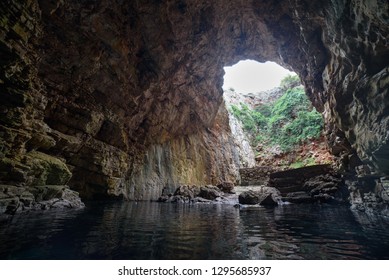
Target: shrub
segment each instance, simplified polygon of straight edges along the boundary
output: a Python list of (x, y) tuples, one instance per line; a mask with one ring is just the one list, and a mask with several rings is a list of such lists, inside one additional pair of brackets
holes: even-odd
[(280, 86), (284, 88), (290, 88), (295, 86), (301, 84), (299, 77), (296, 75), (288, 75), (282, 79), (280, 83)]
[(252, 145), (256, 145), (261, 142), (267, 145), (279, 145), (283, 151), (287, 151), (291, 149), (296, 145), (309, 139), (319, 138), (323, 125), (323, 120), (321, 115), (313, 108), (302, 87), (294, 87), (294, 88), (286, 90), (284, 94), (272, 104), (268, 104), (262, 105), (252, 110), (245, 104), (241, 103), (239, 107), (235, 105), (231, 105), (231, 110), (235, 117), (242, 122), (244, 130), (252, 135)]

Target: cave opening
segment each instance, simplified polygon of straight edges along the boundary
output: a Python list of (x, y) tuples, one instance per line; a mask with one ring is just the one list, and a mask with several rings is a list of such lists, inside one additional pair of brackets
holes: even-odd
[[(242, 60), (234, 65), (225, 67), (223, 94), (227, 109), (230, 116), (230, 125), (238, 143), (243, 143), (240, 148), (247, 151), (242, 151), (241, 162), (241, 167), (271, 166), (277, 169), (290, 169), (319, 164), (330, 164), (333, 160), (324, 139), (324, 123), (322, 115), (315, 109), (306, 94), (305, 89), (296, 73), (292, 72), (273, 62), (260, 63), (253, 60)], [(247, 150), (249, 146), (253, 152)]]
[(253, 60), (241, 60), (233, 65), (224, 67), (224, 72), (225, 70), (223, 89), (225, 90), (232, 88), (240, 93), (250, 93), (259, 92), (272, 89), (279, 86), (282, 79), (288, 75), (295, 75), (295, 73), (286, 69), (275, 62), (267, 61), (263, 63)]

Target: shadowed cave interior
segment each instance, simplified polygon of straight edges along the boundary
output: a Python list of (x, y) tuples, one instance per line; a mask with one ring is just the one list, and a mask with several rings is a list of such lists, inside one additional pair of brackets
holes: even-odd
[(223, 68), (245, 58), (264, 62), (270, 60), (297, 73), (313, 106), (323, 115), (325, 140), (334, 159), (333, 167), (349, 191), (349, 202), (357, 208), (386, 210), (389, 167), (388, 24), (388, 1), (331, 1), (327, 3), (301, 0), (289, 1), (73, 1), (35, 1), (3, 1), (0, 5), (2, 11), (0, 33), (1, 66), (0, 79), (1, 96), (0, 115), (0, 208), (2, 212), (54, 206), (40, 202), (67, 197), (57, 207), (77, 206), (78, 193), (83, 200), (111, 199), (156, 200), (163, 194), (174, 193), (178, 187), (188, 185), (216, 185), (226, 182), (237, 184), (243, 180), (239, 170), (243, 166), (232, 134), (227, 110), (222, 97)]

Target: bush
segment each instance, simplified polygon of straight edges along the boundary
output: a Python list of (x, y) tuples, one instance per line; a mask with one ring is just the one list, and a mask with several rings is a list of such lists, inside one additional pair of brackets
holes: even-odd
[(280, 83), (280, 86), (284, 88), (290, 88), (298, 85), (301, 84), (299, 77), (296, 75), (288, 75), (282, 79)]
[(252, 111), (246, 104), (241, 103), (239, 107), (235, 105), (231, 105), (231, 110), (234, 116), (242, 122), (244, 130), (252, 134), (253, 146), (261, 142), (267, 145), (279, 145), (283, 151), (288, 151), (298, 144), (309, 139), (314, 139), (320, 136), (323, 126), (323, 121), (322, 117), (313, 107), (307, 97), (302, 87), (294, 87), (294, 88), (286, 90), (284, 94), (272, 104), (264, 104)]
[(242, 123), (245, 130), (249, 132), (257, 132), (259, 127), (265, 126), (267, 124), (267, 120), (265, 116), (264, 116), (259, 112), (250, 109), (247, 105), (248, 104), (241, 103), (239, 109), (239, 107), (235, 105), (231, 105), (231, 110), (234, 116), (239, 119)]

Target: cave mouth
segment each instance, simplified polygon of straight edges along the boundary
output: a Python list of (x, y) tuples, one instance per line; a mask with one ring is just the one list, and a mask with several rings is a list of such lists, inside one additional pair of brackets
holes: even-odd
[[(319, 164), (328, 164), (332, 162), (333, 158), (329, 151), (324, 138), (324, 123), (322, 115), (315, 109), (306, 94), (305, 89), (296, 73), (292, 72), (273, 62), (260, 63), (253, 60), (243, 60), (232, 66), (224, 68), (225, 72), (223, 90), (225, 103), (230, 115), (230, 124), (232, 133), (241, 149), (241, 167), (269, 166), (282, 169), (290, 169)], [(250, 146), (252, 151), (247, 151)]]
[(295, 75), (295, 73), (286, 69), (274, 62), (268, 61), (263, 63), (253, 60), (242, 60), (231, 66), (224, 66), (224, 72), (225, 70), (223, 90), (232, 89), (240, 93), (250, 93), (263, 91), (272, 89), (279, 86), (282, 79), (289, 75)]

